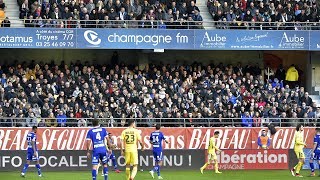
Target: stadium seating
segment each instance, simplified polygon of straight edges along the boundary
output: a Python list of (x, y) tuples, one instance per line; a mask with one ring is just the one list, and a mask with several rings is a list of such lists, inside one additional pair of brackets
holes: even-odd
[[(0, 107), (1, 126), (87, 126), (87, 118), (103, 118), (103, 124), (107, 126), (119, 126), (125, 124), (125, 118), (136, 118), (140, 126), (152, 126), (159, 118), (163, 118), (162, 123), (168, 126), (173, 122), (175, 127), (187, 123), (188, 126), (241, 126), (248, 127), (255, 126), (260, 127), (272, 123), (276, 126), (294, 126), (297, 122), (302, 122), (309, 126), (315, 126), (320, 116), (320, 110), (305, 91), (303, 87), (299, 87), (299, 82), (286, 84), (284, 71), (276, 71), (275, 75), (271, 76), (269, 82), (265, 84), (259, 67), (248, 66), (216, 65), (203, 66), (199, 64), (193, 64), (185, 66), (165, 65), (158, 66), (150, 64), (148, 68), (139, 70), (133, 66), (127, 66), (123, 64), (113, 66), (99, 65), (101, 66), (85, 65), (78, 63), (57, 65), (53, 64), (32, 64), (18, 64), (14, 66), (3, 66), (0, 70)], [(287, 118), (306, 118), (300, 120)], [(202, 118), (200, 121), (195, 118)]]
[[(142, 28), (164, 28), (164, 25), (159, 25), (161, 21), (165, 21), (170, 28), (189, 28), (192, 26), (186, 26), (192, 21), (203, 20), (193, 13), (199, 10), (197, 6), (193, 5), (193, 1), (158, 1), (152, 0), (148, 1), (136, 0), (132, 3), (128, 0), (124, 1), (98, 0), (74, 1), (63, 1), (57, 4), (56, 1), (43, 0), (41, 5), (36, 1), (18, 1), (20, 6), (20, 19), (26, 18), (29, 19), (26, 26), (31, 27), (52, 27), (60, 24), (61, 20), (70, 21), (74, 21), (75, 27), (89, 28), (132, 27), (127, 25), (126, 20), (142, 20), (138, 26), (131, 26)], [(249, 29), (264, 30), (284, 29), (288, 30), (299, 29), (306, 29), (305, 25), (308, 25), (308, 29), (319, 29), (319, 12), (319, 4), (313, 1), (297, 1), (290, 3), (286, 1), (269, 1), (267, 2), (258, 0), (250, 1), (235, 1), (231, 3), (228, 1), (208, 0), (207, 6), (215, 22), (215, 27), (219, 29)], [(155, 20), (157, 25), (150, 25), (149, 20)], [(69, 23), (63, 23), (67, 28)], [(103, 22), (107, 19), (112, 22)], [(105, 25), (106, 23), (111, 25)]]
[(209, 0), (207, 4), (209, 11), (216, 22), (216, 27), (220, 29), (239, 29), (262, 30), (273, 30), (277, 29), (284, 30), (305, 30), (303, 29), (319, 30), (319, 11), (319, 4), (315, 1), (266, 1), (236, 1), (232, 4), (227, 4), (231, 1), (228, 1)]
[[(186, 22), (188, 17), (193, 17), (194, 11), (189, 11), (193, 6), (180, 2), (179, 3), (166, 1), (141, 1), (137, 0), (132, 4), (129, 0), (122, 2), (118, 1), (105, 0), (103, 1), (99, 0), (91, 1), (93, 0), (85, 1), (67, 1), (69, 2), (62, 1), (58, 4), (54, 1), (44, 0), (42, 4), (39, 4), (38, 1), (19, 1), (20, 11), (20, 18), (22, 19), (26, 18), (26, 27), (53, 27), (63, 20), (66, 21), (73, 21), (74, 27), (91, 28), (101, 28), (124, 27), (155, 28), (161, 27), (162, 28), (167, 26), (160, 25), (160, 21), (173, 21), (167, 24), (169, 29), (176, 28), (187, 27), (191, 28), (194, 26), (190, 26), (190, 22)], [(127, 26), (127, 20), (145, 20), (138, 23), (138, 26)], [(156, 20), (156, 24), (150, 24), (150, 20)], [(180, 11), (183, 13), (177, 14), (176, 12)], [(64, 23), (68, 28), (68, 23)], [(109, 20), (109, 22), (103, 20)], [(38, 24), (44, 24), (41, 26)], [(104, 25), (106, 24), (112, 24), (110, 25)]]

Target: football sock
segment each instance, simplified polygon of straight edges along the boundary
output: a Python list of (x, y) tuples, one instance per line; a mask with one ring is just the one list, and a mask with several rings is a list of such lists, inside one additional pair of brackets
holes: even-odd
[(214, 166), (215, 172), (218, 172), (218, 162), (215, 162)]
[(105, 167), (103, 168), (104, 180), (108, 180), (108, 167)]
[(153, 172), (157, 172), (158, 170), (158, 168), (156, 164), (152, 170)]
[(209, 164), (207, 163), (206, 163), (200, 168), (202, 169), (206, 169)]
[(41, 169), (39, 164), (36, 164), (37, 172), (38, 170), (38, 175), (41, 175)]
[(314, 172), (314, 163), (309, 163), (310, 165), (311, 172)]
[(23, 169), (22, 172), (22, 173), (26, 173), (29, 166), (29, 164), (25, 164)]
[(157, 165), (157, 175), (160, 176), (160, 167), (161, 166)]
[(131, 177), (133, 179), (134, 179), (137, 173), (137, 166), (134, 166), (132, 170)]
[(95, 169), (92, 169), (92, 180), (96, 180), (97, 172)]
[[(97, 166), (96, 172), (98, 176), (99, 169), (101, 165), (100, 162)], [(102, 168), (102, 172), (103, 174), (103, 170)]]
[(302, 162), (298, 162), (297, 166), (296, 167), (296, 173), (299, 174), (301, 169), (303, 165), (303, 163)]
[(115, 158), (113, 158), (112, 161), (112, 163), (114, 167), (114, 169), (117, 169), (117, 163)]
[(126, 168), (126, 179), (129, 180), (130, 178), (130, 168)]

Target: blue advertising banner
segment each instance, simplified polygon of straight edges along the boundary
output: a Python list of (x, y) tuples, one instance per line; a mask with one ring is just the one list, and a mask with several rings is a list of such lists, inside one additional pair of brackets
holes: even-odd
[(312, 51), (319, 51), (320, 49), (320, 31), (310, 31), (310, 48), (308, 48)]
[(11, 28), (0, 28), (0, 48), (61, 48), (59, 49), (68, 48), (76, 48), (76, 29), (55, 29), (21, 28), (17, 29)]
[(305, 50), (316, 51), (320, 50), (320, 31), (271, 31), (249, 30), (175, 30), (150, 29), (60, 29), (54, 28), (50, 29), (36, 28), (0, 28), (0, 48), (42, 48), (65, 49), (146, 49), (165, 49), (188, 50)]
[(237, 31), (231, 30), (218, 30), (210, 31), (202, 30), (197, 32), (195, 43), (195, 49), (202, 49), (233, 50), (282, 50), (286, 49), (297, 50), (309, 50), (309, 36), (308, 32), (300, 31), (247, 31), (241, 30)]
[(78, 34), (77, 43), (77, 48), (84, 48), (121, 49), (194, 49), (194, 32), (189, 30), (168, 30), (146, 29), (89, 29), (79, 29), (77, 33)]

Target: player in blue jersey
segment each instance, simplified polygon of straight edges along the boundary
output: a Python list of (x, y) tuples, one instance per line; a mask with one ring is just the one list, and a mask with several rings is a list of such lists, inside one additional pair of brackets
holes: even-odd
[[(120, 173), (121, 172), (118, 168), (117, 162), (116, 160), (116, 156), (114, 154), (113, 150), (111, 150), (111, 153), (109, 155), (109, 160), (113, 161), (112, 162), (113, 167), (114, 165), (114, 169), (116, 173)], [(116, 144), (114, 144), (113, 140), (111, 138), (112, 134), (110, 132), (109, 135), (111, 147), (108, 148), (110, 149), (115, 149), (117, 147)]]
[[(312, 153), (312, 155), (309, 162), (310, 162), (310, 166), (311, 172), (310, 176), (315, 176), (315, 172), (313, 160), (314, 162), (314, 160), (318, 162), (319, 166), (320, 166), (320, 128), (316, 128), (316, 134), (314, 138), (314, 145)], [(318, 168), (320, 169), (320, 167)]]
[(39, 164), (39, 160), (38, 151), (36, 143), (37, 139), (36, 135), (37, 131), (37, 126), (33, 126), (31, 132), (27, 134), (27, 161), (21, 173), (21, 176), (24, 178), (31, 161), (37, 162), (36, 163), (36, 167), (38, 171), (38, 176), (41, 177), (42, 177), (41, 169)]
[(86, 142), (87, 148), (87, 155), (89, 159), (90, 157), (90, 143), (92, 143), (92, 157), (91, 155), (92, 161), (92, 179), (95, 180), (97, 179), (97, 169), (99, 162), (100, 160), (103, 164), (104, 180), (108, 180), (108, 165), (107, 167), (108, 159), (107, 154), (109, 150), (105, 144), (106, 140), (109, 148), (110, 144), (108, 140), (108, 134), (105, 128), (100, 127), (99, 125), (99, 121), (96, 119), (92, 120), (93, 128), (88, 131), (87, 136), (87, 144)]
[[(108, 157), (109, 162), (111, 159), (112, 163), (113, 167), (114, 165), (114, 170), (116, 173), (120, 173), (121, 172), (118, 168), (117, 162), (116, 160), (116, 156), (114, 154), (113, 149), (117, 148), (117, 145), (115, 144), (114, 143), (112, 139), (111, 140), (112, 135), (110, 132), (108, 135), (108, 139), (111, 145), (111, 148), (110, 146), (108, 147), (110, 151), (111, 152), (107, 155)], [(99, 170), (100, 164), (99, 162), (98, 168)], [(102, 172), (102, 176), (104, 176), (103, 170)], [(108, 146), (107, 143), (106, 146)]]
[(163, 133), (160, 131), (160, 127), (161, 127), (158, 123), (156, 126), (156, 131), (152, 132), (150, 136), (150, 142), (153, 146), (153, 154), (155, 162), (155, 164), (154, 168), (150, 171), (149, 172), (151, 175), (153, 179), (154, 177), (154, 172), (157, 172), (158, 178), (159, 179), (163, 179), (160, 174), (160, 167), (162, 164), (163, 153), (162, 150), (162, 141), (165, 141), (167, 144), (168, 142), (165, 138)]

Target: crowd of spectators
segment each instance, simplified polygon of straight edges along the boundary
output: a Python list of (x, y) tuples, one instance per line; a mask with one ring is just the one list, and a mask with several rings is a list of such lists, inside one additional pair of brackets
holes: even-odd
[[(18, 0), (20, 8), (20, 18), (25, 20), (25, 26), (30, 27), (87, 28), (156, 28), (165, 29), (202, 28), (202, 23), (203, 19), (197, 6), (196, 1), (188, 0), (179, 0), (175, 1), (161, 0), (60, 0), (56, 1), (50, 0)], [(301, 0), (297, 1), (289, 0), (231, 0), (208, 0), (207, 5), (215, 23), (215, 27), (221, 29), (239, 29), (272, 30), (278, 29), (287, 30), (297, 30), (310, 29), (319, 30), (319, 3), (315, 0)], [(128, 20), (140, 20), (139, 22)]]
[(277, 29), (286, 30), (302, 30), (304, 29), (319, 30), (319, 17), (320, 13), (319, 8), (319, 1), (313, 0), (267, 0), (238, 0), (234, 1), (228, 0), (220, 1), (222, 0), (209, 0), (207, 5), (218, 28), (223, 29), (240, 29), (263, 30), (273, 30)]
[[(57, 1), (45, 0), (41, 1), (35, 0), (18, 0), (20, 7), (20, 18), (25, 20), (25, 27), (33, 27), (84, 28), (152, 28), (169, 29), (202, 28), (202, 19), (199, 8), (196, 6), (195, 1), (170, 1), (162, 0), (158, 1), (154, 0), (134, 0), (134, 2), (127, 0), (61, 0)], [(141, 20), (139, 21), (129, 21), (131, 20)]]
[(315, 126), (320, 115), (320, 110), (303, 88), (296, 84), (291, 87), (287, 84), (285, 79), (289, 78), (282, 66), (265, 80), (258, 65), (243, 65), (239, 63), (235, 65), (212, 64), (205, 66), (198, 63), (187, 65), (155, 65), (151, 64), (140, 71), (137, 66), (116, 63), (119, 56), (115, 52), (112, 59), (114, 65), (93, 65), (87, 62), (83, 64), (78, 61), (67, 65), (62, 61), (60, 65), (53, 63), (17, 63), (0, 67), (0, 110), (1, 126), (31, 126), (36, 125), (43, 127), (87, 126), (90, 122), (90, 118), (102, 118), (100, 122), (106, 126), (124, 126), (127, 118), (136, 118), (139, 126), (152, 126), (161, 120), (162, 125), (169, 126), (227, 126), (260, 127), (272, 122), (275, 126), (294, 126), (300, 122), (308, 126)]

